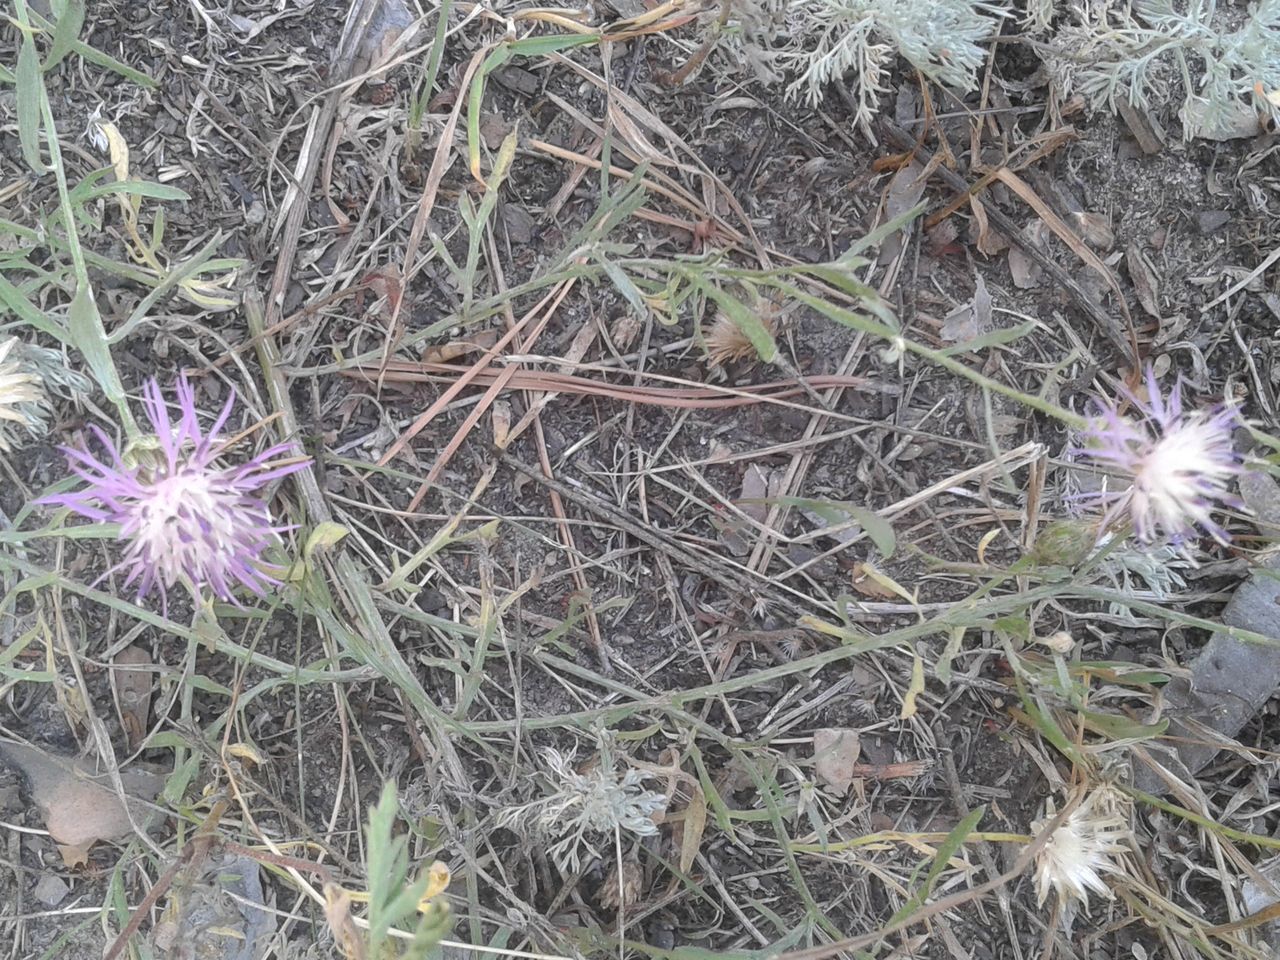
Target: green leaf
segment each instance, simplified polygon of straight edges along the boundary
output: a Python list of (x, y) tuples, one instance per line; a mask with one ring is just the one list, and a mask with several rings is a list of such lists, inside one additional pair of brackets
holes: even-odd
[(173, 289), (202, 273), (236, 267), (239, 262), (210, 259), (212, 254), (222, 242), (220, 231), (194, 255), (175, 269), (171, 269), (136, 306), (127, 320), (112, 331), (107, 340), (112, 344), (119, 343), (132, 333), (134, 329), (147, 319), (154, 304)]
[(1139, 741), (1155, 738), (1163, 735), (1169, 725), (1169, 718), (1164, 718), (1153, 724), (1144, 724), (1119, 715), (1102, 713), (1086, 709), (1080, 712), (1086, 727), (1102, 735), (1112, 741)]
[(649, 315), (649, 310), (641, 292), (621, 268), (614, 262), (606, 258), (597, 250), (595, 257), (607, 276), (635, 312), (642, 318)]
[(43, 67), (46, 72), (55, 67), (73, 48), (83, 26), (85, 15), (85, 0), (67, 0), (65, 8), (57, 20), (49, 51)]
[(113, 174), (112, 166), (106, 166), (94, 170), (83, 177), (74, 187), (69, 190), (68, 199), (72, 206), (77, 208), (83, 205), (101, 182), (109, 175)]
[(574, 47), (598, 42), (600, 37), (586, 34), (559, 34), (534, 36), (510, 42), (505, 45), (511, 54), (537, 58)]
[(781, 497), (778, 501), (786, 505), (800, 507), (811, 511), (832, 525), (856, 522), (868, 536), (882, 556), (887, 559), (892, 556), (896, 548), (896, 536), (890, 522), (868, 508), (841, 501), (828, 501), (794, 497)]
[(88, 284), (80, 284), (68, 310), (68, 326), (69, 340), (83, 355), (90, 372), (106, 396), (121, 412), (122, 421), (129, 427), (133, 427), (134, 421), (125, 398), (125, 392), (112, 359), (99, 312)]
[(1092, 766), (1085, 757), (1066, 736), (1058, 726), (1041, 709), (1019, 682), (1019, 692), (1025, 714), (1032, 722), (1035, 728), (1068, 760), (1087, 769)]
[(883, 224), (853, 242), (846, 252), (840, 257), (841, 261), (849, 261), (859, 256), (863, 251), (877, 246), (887, 237), (897, 232), (922, 214), (927, 204), (921, 203), (897, 217)]
[(935, 665), (935, 673), (939, 681), (945, 685), (949, 685), (951, 681), (951, 664), (955, 657), (960, 651), (966, 630), (960, 626), (951, 629), (949, 638)]
[(875, 316), (887, 325), (897, 329), (898, 325), (897, 317), (875, 289), (864, 284), (855, 278), (851, 267), (838, 261), (834, 263), (802, 265), (791, 268), (787, 272), (793, 275), (806, 275), (815, 277), (855, 299), (863, 309)]
[(1033, 321), (1029, 321), (1014, 327), (991, 331), (978, 337), (951, 346), (939, 351), (939, 355), (946, 356), (969, 352), (975, 352), (991, 346), (1003, 345), (1023, 338), (1031, 334), (1039, 325)]
[(25, 297), (20, 290), (0, 274), (0, 303), (16, 314), (20, 321), (63, 342), (69, 342), (69, 335), (59, 324), (49, 318)]
[(469, 92), (467, 120), (468, 161), (470, 170), (475, 179), (482, 180), (480, 173), (480, 145), (481, 141), (480, 128), (481, 115), (485, 85), (488, 75), (506, 62), (511, 55), (510, 46), (505, 44), (495, 49), (488, 55), (472, 81)]
[(905, 918), (910, 916), (923, 905), (930, 895), (934, 886), (952, 857), (959, 851), (969, 834), (974, 831), (987, 810), (984, 805), (973, 810), (952, 830), (940, 845), (921, 884), (909, 899), (891, 918), (888, 926), (892, 926)]
[(316, 526), (308, 538), (303, 551), (304, 559), (310, 561), (316, 550), (324, 550), (336, 544), (349, 534), (349, 529), (333, 521), (324, 521)]
[(94, 186), (83, 195), (82, 199), (86, 201), (109, 195), (122, 195), (137, 196), (166, 201), (185, 201), (190, 199), (189, 194), (179, 188), (152, 182), (132, 180), (107, 183)]
[(29, 167), (38, 175), (48, 171), (41, 157), (39, 141), (40, 131), (40, 99), (43, 88), (39, 68), (39, 62), (33, 39), (30, 34), (24, 33), (16, 64), (17, 122), (22, 153)]

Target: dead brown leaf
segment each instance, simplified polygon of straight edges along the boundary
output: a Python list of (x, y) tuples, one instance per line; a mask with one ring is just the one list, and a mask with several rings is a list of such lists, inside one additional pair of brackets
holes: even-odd
[(855, 779), (857, 764), (860, 754), (860, 736), (858, 731), (850, 729), (825, 728), (814, 731), (814, 766), (817, 777), (840, 795), (845, 795)]
[(429, 346), (423, 353), (423, 363), (448, 363), (460, 357), (490, 349), (497, 340), (497, 330), (485, 330), (477, 333), (463, 340), (456, 340), (445, 344)]
[(986, 256), (994, 256), (998, 254), (1008, 246), (1008, 241), (1000, 232), (992, 229), (989, 223), (984, 204), (976, 197), (971, 197), (969, 201), (973, 216), (970, 228), (970, 237), (976, 248)]
[(1154, 270), (1136, 243), (1129, 243), (1125, 250), (1125, 262), (1139, 302), (1145, 312), (1158, 321), (1162, 319), (1159, 307), (1158, 280)]
[(1079, 233), (1092, 247), (1105, 251), (1111, 250), (1115, 243), (1115, 236), (1108, 219), (1105, 215), (1097, 213), (1084, 211), (1078, 211), (1071, 214), (1072, 219)]
[[(883, 217), (886, 222), (891, 221), (913, 209), (920, 201), (927, 185), (928, 175), (923, 165), (915, 159), (900, 168), (891, 179), (886, 192)], [(879, 261), (882, 265), (891, 262), (898, 254), (902, 246), (902, 235), (900, 231), (882, 241)]]
[(86, 862), (89, 848), (98, 841), (123, 839), (133, 833), (133, 822), (144, 823), (150, 816), (144, 801), (152, 801), (164, 784), (164, 777), (135, 767), (121, 770), (120, 777), (131, 801), (128, 811), (106, 776), (96, 774), (90, 763), (56, 756), (41, 749), (10, 741), (0, 741), (0, 758), (21, 770), (29, 783), (32, 801), (41, 809), (49, 834), (57, 844), (67, 865), (72, 866)]
[(335, 941), (346, 960), (365, 960), (366, 954), (364, 940), (351, 915), (351, 898), (349, 892), (334, 883), (325, 883), (323, 890), (325, 901), (325, 916)]
[(149, 726), (153, 662), (147, 651), (136, 645), (130, 645), (121, 650), (113, 659), (110, 677), (121, 724), (125, 732), (130, 751), (136, 750), (140, 746)]
[(871, 575), (874, 569), (863, 563), (858, 563), (854, 568), (851, 574), (851, 585), (858, 593), (869, 598), (883, 600), (894, 600), (899, 599), (897, 593), (886, 586), (877, 578)]
[(687, 874), (691, 868), (699, 850), (707, 819), (707, 804), (701, 786), (695, 783), (691, 787), (691, 794), (688, 806), (684, 810), (683, 826), (680, 853), (680, 872)]
[[(1030, 289), (1041, 285), (1044, 269), (1017, 245), (1010, 245), (1008, 253), (1008, 263), (1014, 285), (1020, 289)], [(1023, 241), (1041, 251), (1046, 249), (1044, 221), (1034, 220), (1026, 225), (1021, 232)]]
[(939, 334), (941, 339), (948, 342), (963, 342), (975, 339), (990, 330), (992, 318), (992, 299), (981, 275), (976, 275), (975, 292), (972, 299), (954, 310), (944, 318)]

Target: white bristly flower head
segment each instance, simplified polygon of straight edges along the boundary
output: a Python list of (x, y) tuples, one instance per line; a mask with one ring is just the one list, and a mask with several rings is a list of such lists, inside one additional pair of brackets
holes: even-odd
[[(1115, 857), (1125, 851), (1124, 841), (1130, 834), (1126, 800), (1109, 786), (1102, 786), (1090, 793), (1052, 834), (1036, 854), (1036, 882), (1038, 903), (1043, 905), (1052, 889), (1064, 905), (1086, 904), (1090, 891), (1110, 900), (1114, 896), (1102, 876), (1119, 872)], [(1032, 827), (1038, 834), (1057, 816), (1051, 802), (1046, 815)]]
[(1199, 530), (1225, 544), (1229, 534), (1212, 516), (1217, 509), (1242, 507), (1240, 501), (1230, 492), (1229, 485), (1244, 469), (1242, 459), (1233, 449), (1233, 430), (1242, 423), (1237, 406), (1227, 402), (1207, 410), (1183, 411), (1181, 380), (1174, 386), (1167, 400), (1162, 397), (1151, 367), (1146, 372), (1147, 400), (1121, 390), (1134, 416), (1121, 415), (1119, 403), (1098, 398), (1095, 416), (1079, 435), (1074, 453), (1091, 460), (1128, 481), (1126, 490), (1098, 495), (1109, 506), (1100, 529), (1105, 530), (1118, 520), (1128, 519), (1139, 542), (1150, 544), (1163, 540), (1178, 544), (1194, 537)]

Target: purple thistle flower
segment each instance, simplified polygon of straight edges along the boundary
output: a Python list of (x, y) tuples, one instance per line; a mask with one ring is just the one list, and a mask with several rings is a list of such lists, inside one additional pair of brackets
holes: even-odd
[(1232, 431), (1242, 423), (1235, 403), (1223, 403), (1208, 409), (1184, 412), (1180, 378), (1166, 400), (1162, 397), (1152, 368), (1148, 366), (1145, 377), (1149, 399), (1144, 401), (1122, 386), (1121, 394), (1133, 408), (1137, 418), (1122, 417), (1118, 403), (1101, 398), (1095, 400), (1096, 416), (1079, 434), (1080, 443), (1073, 451), (1131, 480), (1124, 492), (1098, 494), (1098, 498), (1110, 503), (1099, 529), (1105, 532), (1119, 516), (1127, 516), (1139, 541), (1149, 544), (1165, 538), (1176, 544), (1193, 537), (1199, 529), (1225, 545), (1230, 536), (1210, 515), (1215, 508), (1242, 508), (1241, 502), (1228, 491), (1230, 481), (1244, 471), (1242, 458), (1233, 449)]
[(207, 585), (219, 599), (235, 602), (231, 592), (239, 584), (259, 596), (278, 581), (265, 570), (264, 552), (292, 527), (273, 525), (266, 503), (256, 494), (267, 483), (306, 468), (310, 460), (272, 465), (272, 459), (290, 451), (288, 444), (273, 446), (239, 466), (220, 466), (218, 435), (230, 415), (235, 398), (233, 393), (207, 434), (201, 435), (193, 390), (184, 373), (175, 386), (180, 416), (175, 430), (155, 379), (144, 386), (144, 407), (154, 429), (159, 449), (154, 463), (127, 463), (109, 437), (99, 427), (90, 427), (108, 455), (101, 461), (86, 451), (63, 447), (73, 472), (88, 484), (79, 491), (47, 496), (38, 502), (65, 507), (93, 521), (119, 523), (119, 539), (126, 542), (123, 559), (104, 576), (121, 569), (127, 571), (125, 587), (136, 582), (139, 602), (156, 586), (167, 609), (168, 590), (183, 578), (198, 591)]

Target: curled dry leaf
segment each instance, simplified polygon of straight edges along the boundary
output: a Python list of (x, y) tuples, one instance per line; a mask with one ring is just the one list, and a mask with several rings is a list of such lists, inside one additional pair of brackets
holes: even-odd
[(899, 594), (885, 584), (874, 567), (864, 562), (858, 562), (851, 572), (851, 585), (858, 593), (870, 598), (880, 600), (896, 600)]
[(982, 277), (977, 275), (974, 296), (969, 302), (958, 307), (944, 318), (939, 334), (941, 339), (948, 342), (964, 342), (975, 339), (991, 329), (992, 313), (992, 300)]
[(113, 659), (110, 676), (117, 709), (130, 751), (134, 751), (140, 746), (149, 726), (152, 685), (152, 658), (143, 648), (131, 644), (119, 652)]
[(325, 911), (326, 919), (337, 945), (347, 960), (365, 960), (366, 952), (363, 938), (351, 914), (351, 897), (348, 891), (332, 882), (324, 884)]
[(634, 342), (641, 328), (642, 318), (635, 310), (626, 310), (613, 321), (610, 331), (610, 336), (616, 349), (623, 351), (629, 349)]
[(860, 737), (858, 731), (850, 729), (825, 728), (814, 731), (814, 766), (817, 777), (841, 796), (846, 794), (856, 776), (857, 765), (860, 755)]
[[(1017, 245), (1011, 245), (1008, 252), (1008, 263), (1014, 285), (1020, 289), (1030, 289), (1041, 285), (1044, 269)], [(1027, 245), (1043, 252), (1047, 250), (1046, 229), (1044, 222), (1037, 219), (1027, 224), (1022, 231), (1022, 239)]]
[(969, 200), (972, 217), (969, 230), (970, 240), (982, 254), (989, 257), (997, 255), (1008, 246), (1008, 239), (998, 230), (993, 229), (990, 225), (984, 205), (978, 198), (974, 197)]
[(407, 48), (418, 28), (416, 17), (403, 0), (380, 0), (355, 51), (351, 66), (351, 75), (357, 75), (380, 70), (389, 63), (398, 52)]
[(119, 771), (130, 800), (128, 811), (105, 775), (96, 773), (89, 762), (56, 756), (41, 749), (9, 741), (0, 741), (0, 760), (20, 769), (28, 781), (32, 800), (42, 812), (49, 834), (59, 846), (65, 863), (70, 867), (86, 862), (89, 848), (97, 841), (123, 839), (133, 833), (133, 822), (141, 826), (151, 818), (146, 802), (153, 800), (163, 786), (164, 777), (135, 767)]
[(509, 401), (503, 400), (498, 400), (493, 403), (491, 415), (492, 421), (494, 446), (500, 450), (505, 450), (510, 440), (510, 435), (512, 412)]
[(1162, 319), (1159, 307), (1158, 280), (1154, 270), (1135, 242), (1126, 247), (1125, 262), (1136, 293), (1143, 310), (1150, 316), (1157, 320)]
[[(779, 495), (783, 478), (782, 471), (751, 464), (744, 473), (740, 496), (735, 503), (742, 513), (759, 523), (763, 524), (767, 518), (770, 500)], [(734, 556), (745, 556), (749, 551), (756, 538), (756, 530), (731, 515), (725, 515), (721, 531), (722, 540)]]
[(404, 289), (403, 279), (399, 266), (395, 264), (389, 264), (384, 267), (370, 272), (363, 277), (361, 282), (370, 288), (378, 298), (386, 300), (381, 312), (384, 317), (397, 316)]
[(1115, 236), (1108, 219), (1105, 215), (1091, 212), (1080, 211), (1071, 213), (1072, 222), (1080, 236), (1093, 247), (1105, 251), (1109, 250), (1115, 245)]
[[(909, 212), (920, 202), (926, 187), (928, 176), (923, 164), (915, 159), (899, 168), (889, 183), (884, 204), (883, 222), (889, 222)], [(882, 240), (878, 262), (882, 265), (890, 263), (897, 257), (902, 248), (902, 233), (900, 231)]]
[(621, 865), (621, 871), (616, 860), (612, 865), (601, 886), (599, 900), (602, 907), (616, 911), (629, 909), (639, 901), (643, 885), (643, 873), (639, 863), (632, 859), (626, 859)]
[(463, 356), (488, 350), (498, 341), (498, 330), (487, 330), (476, 333), (466, 339), (452, 341), (445, 344), (428, 346), (424, 351), (422, 360), (426, 363), (448, 363)]

